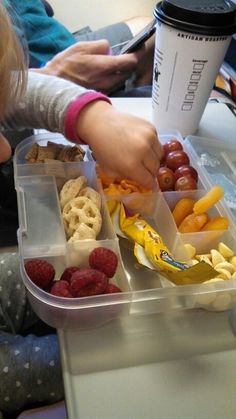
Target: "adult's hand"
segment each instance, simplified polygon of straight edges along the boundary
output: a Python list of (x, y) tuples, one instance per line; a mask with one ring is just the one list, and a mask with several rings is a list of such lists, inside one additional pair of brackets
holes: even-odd
[(121, 86), (131, 75), (135, 70), (140, 59), (140, 54), (127, 54), (114, 56), (109, 54), (110, 47), (107, 40), (98, 40), (100, 41), (84, 42), (80, 42), (70, 47), (58, 54), (41, 69), (33, 70), (46, 74), (53, 75), (67, 79), (87, 88), (90, 88), (107, 93)]

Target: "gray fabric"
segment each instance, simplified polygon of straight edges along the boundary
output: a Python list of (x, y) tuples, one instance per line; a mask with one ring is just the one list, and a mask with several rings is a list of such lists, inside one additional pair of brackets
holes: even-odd
[(36, 317), (29, 304), (26, 295), (26, 290), (20, 277), (19, 258), (18, 253), (0, 253), (0, 331), (14, 333), (18, 333), (24, 331), (36, 321)]
[(92, 31), (90, 27), (86, 27), (80, 30), (73, 34), (78, 42), (84, 41), (93, 41), (103, 39), (108, 39), (109, 43), (112, 48), (114, 56), (120, 51), (124, 44), (133, 38), (133, 36), (128, 26), (125, 22), (121, 22), (109, 25), (97, 30)]
[(87, 89), (61, 78), (56, 78), (52, 76), (48, 76), (29, 71), (28, 85), (26, 94), (14, 108), (14, 112), (5, 122), (5, 128), (11, 129), (30, 128), (42, 128), (54, 132), (59, 132), (64, 133), (64, 118), (69, 104), (78, 97), (92, 90)]
[(26, 297), (26, 292), (20, 276), (19, 265), (19, 256), (15, 253), (0, 253), (0, 384), (0, 411), (4, 413), (9, 413), (18, 412), (28, 406), (37, 405), (37, 403), (47, 404), (62, 400), (64, 393), (61, 371), (59, 349), (57, 336), (52, 330), (43, 336), (37, 336), (37, 334), (27, 333), (34, 326), (35, 331), (39, 331), (41, 324), (39, 320), (30, 307)]
[(60, 361), (57, 336), (52, 334), (50, 335), (39, 337), (31, 334), (27, 336), (23, 337), (19, 335), (11, 335), (0, 331), (0, 410), (4, 413), (18, 412), (28, 406), (35, 406), (39, 403), (47, 404), (62, 400), (64, 395), (63, 383), (61, 374)]

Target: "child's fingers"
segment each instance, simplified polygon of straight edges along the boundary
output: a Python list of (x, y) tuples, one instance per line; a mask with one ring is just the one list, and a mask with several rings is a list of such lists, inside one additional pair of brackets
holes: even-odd
[(11, 156), (12, 150), (11, 152), (11, 147), (9, 143), (5, 137), (1, 134), (0, 135), (0, 163), (7, 161)]
[(163, 158), (164, 154), (163, 148), (157, 137), (156, 141), (154, 141), (152, 148), (157, 157), (159, 161)]
[(144, 157), (143, 162), (144, 167), (154, 176), (157, 174), (158, 169), (160, 165), (160, 160), (157, 156), (153, 149), (151, 149), (148, 154)]
[(131, 181), (135, 181), (138, 185), (145, 187), (143, 188), (151, 189), (153, 188), (155, 181), (155, 177), (145, 165), (145, 164), (140, 162), (137, 166), (135, 170), (127, 170), (122, 171), (113, 169), (110, 167), (103, 164), (99, 166), (102, 168), (102, 169), (106, 174), (108, 176), (112, 179), (116, 179), (116, 181), (120, 181), (120, 182), (125, 179), (131, 179)]
[(132, 174), (132, 179), (145, 188), (150, 189), (152, 189), (153, 188), (155, 179), (151, 172), (146, 168), (144, 164), (139, 166), (135, 173)]

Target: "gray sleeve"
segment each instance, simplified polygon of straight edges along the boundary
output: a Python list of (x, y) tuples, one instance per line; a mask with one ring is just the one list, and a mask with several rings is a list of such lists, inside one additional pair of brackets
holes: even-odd
[(5, 128), (10, 129), (37, 128), (46, 129), (53, 132), (59, 132), (64, 134), (64, 119), (68, 106), (78, 97), (92, 91), (84, 88), (64, 79), (37, 73), (33, 71), (29, 71), (28, 81), (26, 93), (24, 95), (15, 106), (13, 112), (6, 120), (4, 126)]

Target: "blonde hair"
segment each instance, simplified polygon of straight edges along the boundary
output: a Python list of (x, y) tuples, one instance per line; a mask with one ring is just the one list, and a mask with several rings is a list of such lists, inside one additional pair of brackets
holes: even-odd
[(15, 102), (20, 98), (25, 89), (27, 74), (26, 70), (27, 62), (23, 50), (15, 32), (9, 16), (1, 1), (0, 4), (0, 121), (10, 112), (13, 107)]

